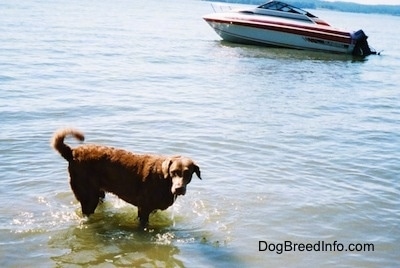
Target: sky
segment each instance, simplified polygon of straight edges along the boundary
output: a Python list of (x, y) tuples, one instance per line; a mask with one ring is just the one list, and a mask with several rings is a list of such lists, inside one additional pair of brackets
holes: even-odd
[(400, 0), (328, 0), (331, 1), (337, 1), (348, 2), (352, 2), (362, 4), (377, 4), (400, 5)]

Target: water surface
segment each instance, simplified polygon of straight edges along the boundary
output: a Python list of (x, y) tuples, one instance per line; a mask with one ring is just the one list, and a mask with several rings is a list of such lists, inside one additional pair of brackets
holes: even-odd
[[(223, 42), (200, 17), (213, 11), (209, 3), (197, 1), (148, 1), (141, 3), (130, 1), (74, 1), (66, 3), (38, 0), (25, 2), (3, 1), (0, 5), (0, 203), (0, 262), (2, 267), (38, 266), (43, 267), (228, 267), (395, 267), (399, 262), (400, 187), (398, 183), (400, 167), (400, 95), (398, 90), (400, 65), (399, 34), (400, 18), (392, 16), (340, 13), (318, 10), (313, 12), (335, 25), (355, 30), (362, 28), (370, 36), (369, 41), (382, 55), (356, 60), (349, 56), (238, 45)], [(75, 127), (85, 132), (87, 143), (100, 143), (141, 153), (180, 154), (190, 156), (200, 165), (203, 181), (193, 179), (186, 194), (167, 210), (152, 214), (150, 230), (142, 231), (139, 227), (136, 208), (109, 194), (90, 219), (83, 218), (68, 183), (67, 164), (50, 146), (51, 135), (60, 127)], [(374, 251), (303, 251), (287, 252), (259, 251), (259, 240), (277, 245), (286, 241), (305, 244), (309, 243), (374, 244)], [(79, 143), (68, 140), (74, 146)]]

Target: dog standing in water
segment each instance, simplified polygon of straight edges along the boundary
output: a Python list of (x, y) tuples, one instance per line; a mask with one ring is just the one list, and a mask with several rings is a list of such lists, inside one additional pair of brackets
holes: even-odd
[(62, 129), (55, 133), (52, 140), (52, 145), (69, 163), (68, 169), (70, 176), (70, 184), (75, 196), (81, 205), (82, 214), (88, 216), (94, 212), (100, 200), (105, 197), (105, 192), (110, 192), (127, 202), (138, 207), (138, 216), (143, 227), (147, 226), (150, 213), (158, 209), (164, 210), (173, 204), (177, 196), (185, 194), (187, 185), (191, 180), (194, 173), (201, 179), (199, 166), (194, 163), (190, 158), (178, 156), (169, 157), (165, 156), (141, 154), (135, 154), (122, 149), (97, 145), (83, 145), (73, 148), (64, 143), (65, 137), (72, 136), (81, 141), (85, 140), (83, 133), (73, 129)]

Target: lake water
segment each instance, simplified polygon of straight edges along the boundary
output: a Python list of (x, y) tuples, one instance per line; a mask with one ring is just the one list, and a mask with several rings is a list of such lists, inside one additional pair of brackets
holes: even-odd
[[(200, 16), (213, 12), (210, 3), (190, 0), (162, 1), (54, 1), (44, 0), (18, 1), (4, 0), (0, 5), (0, 267), (384, 267), (396, 267), (400, 261), (400, 90), (400, 17), (368, 14), (353, 14), (319, 10), (313, 12), (336, 26), (354, 30), (363, 29), (369, 36), (369, 44), (383, 53), (360, 61), (347, 56), (229, 44), (222, 41)], [(186, 194), (167, 210), (151, 215), (149, 230), (139, 229), (136, 208), (110, 194), (89, 219), (84, 218), (69, 186), (66, 161), (49, 146), (53, 132), (62, 127), (76, 127), (85, 133), (87, 143), (100, 143), (141, 153), (180, 154), (193, 158), (201, 168), (203, 180), (193, 179)], [(68, 143), (76, 146), (78, 142), (68, 139)]]

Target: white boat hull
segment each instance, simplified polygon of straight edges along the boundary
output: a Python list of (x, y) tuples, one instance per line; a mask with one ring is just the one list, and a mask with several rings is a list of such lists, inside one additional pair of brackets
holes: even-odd
[(222, 39), (228, 41), (237, 43), (262, 45), (300, 49), (326, 51), (340, 53), (351, 54), (354, 49), (355, 43), (352, 39), (350, 33), (344, 32), (339, 34), (320, 31), (317, 29), (312, 29), (302, 28), (302, 26), (287, 26), (281, 27), (277, 25), (272, 25), (267, 23), (263, 24), (258, 24), (246, 22), (230, 21), (225, 21), (212, 18), (205, 16), (204, 18)]

